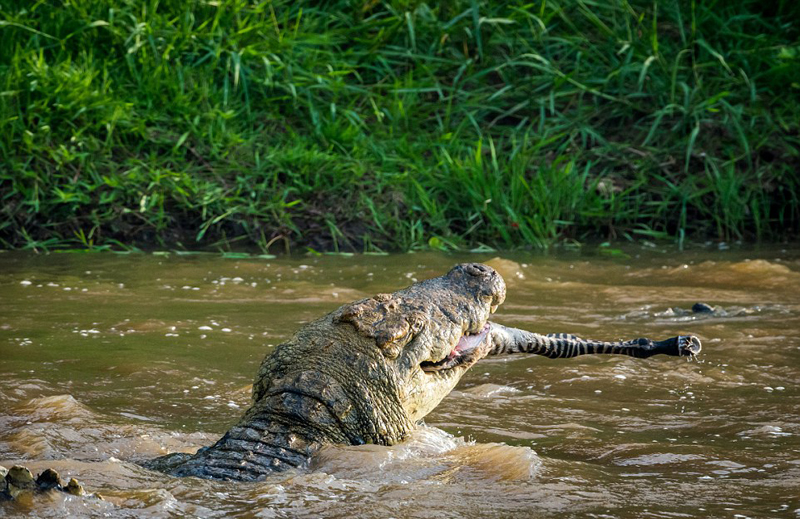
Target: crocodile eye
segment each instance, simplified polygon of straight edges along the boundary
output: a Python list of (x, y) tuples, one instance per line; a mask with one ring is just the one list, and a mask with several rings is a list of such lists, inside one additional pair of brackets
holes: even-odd
[(409, 320), (411, 328), (411, 332), (415, 335), (421, 331), (424, 326), (425, 320), (420, 314), (415, 313), (410, 316)]

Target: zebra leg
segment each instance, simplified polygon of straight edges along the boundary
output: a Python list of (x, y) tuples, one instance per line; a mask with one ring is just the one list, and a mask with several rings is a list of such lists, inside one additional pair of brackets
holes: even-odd
[(528, 353), (542, 355), (551, 358), (567, 358), (589, 354), (618, 354), (641, 358), (645, 358), (659, 354), (674, 356), (693, 356), (700, 352), (702, 347), (700, 340), (696, 337), (691, 335), (678, 336), (660, 341), (642, 338), (629, 341), (609, 342), (583, 339), (570, 334), (557, 334), (543, 335), (491, 323), (490, 341), (492, 341), (488, 355), (498, 355), (520, 353)]

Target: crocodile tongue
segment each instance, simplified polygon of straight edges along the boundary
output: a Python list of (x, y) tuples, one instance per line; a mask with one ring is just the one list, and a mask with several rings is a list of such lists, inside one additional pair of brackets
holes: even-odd
[(437, 362), (423, 362), (421, 365), (423, 371), (430, 372), (439, 371), (449, 369), (467, 362), (473, 361), (480, 351), (480, 347), (486, 338), (490, 329), (490, 324), (488, 323), (477, 333), (463, 335), (448, 356)]

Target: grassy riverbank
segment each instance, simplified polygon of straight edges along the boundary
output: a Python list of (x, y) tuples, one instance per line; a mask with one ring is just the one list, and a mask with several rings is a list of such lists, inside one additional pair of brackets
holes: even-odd
[(602, 238), (784, 239), (797, 237), (800, 223), (800, 32), (800, 11), (793, 2), (589, 1), (486, 2), (451, 0), (442, 2), (168, 1), (95, 1), (79, 2), (0, 3), (0, 244), (5, 247), (148, 246), (235, 248), (255, 245), (265, 251), (410, 249), (420, 247), (545, 247), (557, 241)]

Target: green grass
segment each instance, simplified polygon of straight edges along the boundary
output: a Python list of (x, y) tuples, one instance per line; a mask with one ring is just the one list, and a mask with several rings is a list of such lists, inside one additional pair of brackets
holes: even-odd
[(381, 2), (83, 0), (0, 2), (0, 245), (9, 248), (260, 248), (264, 253), (292, 250), (371, 251), (424, 248), (535, 247), (593, 239), (792, 239), (800, 226), (800, 10), (793, 1), (629, 1), (621, 0)]

